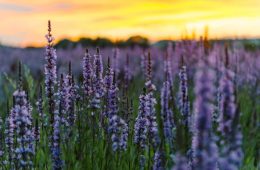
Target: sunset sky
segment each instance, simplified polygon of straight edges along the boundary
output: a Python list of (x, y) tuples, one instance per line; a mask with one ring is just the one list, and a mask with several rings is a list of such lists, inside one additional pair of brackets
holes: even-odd
[(177, 39), (185, 34), (194, 32), (198, 35), (202, 34), (206, 25), (209, 29), (209, 36), (212, 38), (235, 37), (260, 37), (260, 0), (95, 0), (6, 0), (0, 0), (0, 42), (4, 44), (23, 46), (30, 45), (42, 45), (45, 41), (44, 35), (46, 34), (48, 18), (52, 21), (54, 35), (58, 40), (65, 37), (75, 39), (82, 36), (94, 37), (101, 36), (110, 38), (114, 40), (119, 39), (124, 39), (132, 35), (143, 35), (148, 37), (153, 40), (166, 39)]

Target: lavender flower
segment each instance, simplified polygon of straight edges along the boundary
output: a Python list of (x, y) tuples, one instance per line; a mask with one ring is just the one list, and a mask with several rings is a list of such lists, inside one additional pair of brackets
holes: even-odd
[(51, 33), (51, 23), (52, 22), (48, 21), (48, 33), (46, 36), (47, 41), (46, 52), (45, 58), (47, 63), (45, 65), (45, 90), (48, 101), (49, 109), (49, 114), (51, 115), (50, 124), (52, 125), (54, 122), (54, 115), (53, 115), (55, 108), (55, 101), (54, 97), (55, 91), (55, 87), (57, 83), (57, 76), (56, 69), (57, 71), (56, 64), (57, 58), (56, 53), (56, 51), (53, 47), (53, 43), (54, 39)]
[[(118, 89), (116, 85), (115, 74), (113, 76), (113, 81), (112, 85), (109, 85), (109, 77), (107, 77), (107, 80), (108, 86), (106, 87), (110, 86), (110, 89), (108, 89), (107, 95), (107, 113), (105, 114), (108, 118), (109, 122), (108, 128), (108, 132), (111, 136), (112, 146), (113, 151), (122, 150), (126, 150), (127, 145), (128, 133), (128, 126), (123, 119), (118, 116), (118, 100), (117, 93)], [(107, 76), (111, 75), (109, 74), (109, 72)], [(113, 71), (111, 70), (110, 69), (111, 72), (110, 73)]]
[(15, 114), (15, 110), (12, 109), (9, 115), (6, 120), (5, 138), (5, 142), (8, 154), (8, 160), (11, 167), (12, 167), (13, 163), (14, 155), (14, 133), (15, 127), (14, 120), (15, 122), (14, 118), (16, 113)]
[(183, 124), (188, 127), (189, 124), (190, 126), (190, 110), (189, 108), (190, 106), (188, 98), (188, 90), (187, 79), (187, 75), (186, 66), (184, 65), (182, 65), (180, 69), (179, 75), (180, 81), (180, 111), (183, 118)]
[(86, 51), (85, 55), (83, 59), (83, 79), (84, 77), (83, 81), (84, 93), (88, 99), (91, 96), (93, 91), (92, 90), (92, 80), (93, 74), (91, 60), (91, 56), (88, 51), (88, 49), (86, 49)]
[(52, 166), (54, 170), (61, 170), (63, 165), (63, 161), (61, 160), (61, 156), (60, 139), (60, 117), (59, 115), (60, 109), (54, 112), (54, 118), (53, 135), (53, 145), (51, 150), (52, 156), (52, 162), (53, 160)]
[(40, 133), (39, 120), (40, 119), (36, 118), (35, 125), (34, 130), (33, 128), (34, 133), (34, 137), (36, 144), (40, 141)]
[(155, 105), (157, 103), (155, 97), (154, 99), (153, 93), (156, 89), (155, 85), (153, 85), (151, 80), (152, 76), (151, 60), (150, 53), (148, 53), (148, 60), (147, 69), (146, 82), (145, 84), (146, 88), (148, 91), (145, 97), (145, 100), (147, 112), (147, 118), (149, 122), (148, 131), (149, 140), (153, 145), (154, 146), (159, 146), (157, 145), (161, 142), (160, 141), (157, 122), (156, 118)]
[(34, 154), (34, 148), (33, 144), (34, 140), (34, 135), (32, 127), (32, 123), (31, 110), (29, 106), (29, 104), (26, 98), (26, 94), (24, 91), (18, 90), (14, 92), (13, 97), (14, 95), (15, 104), (13, 108), (12, 107), (12, 112), (16, 114), (14, 115), (15, 125), (15, 129), (17, 136), (17, 145), (15, 149), (16, 158), (18, 162), (17, 161), (17, 166), (20, 168), (27, 168), (32, 167), (32, 157)]
[(147, 144), (147, 140), (148, 128), (149, 122), (147, 118), (147, 112), (145, 96), (146, 96), (145, 91), (139, 98), (139, 102), (138, 115), (135, 122), (134, 131), (134, 143), (138, 145), (137, 146), (143, 149), (146, 148)]
[(158, 149), (155, 154), (154, 157), (154, 159), (153, 170), (163, 170), (165, 169), (164, 164), (164, 153), (159, 149)]
[(130, 68), (129, 63), (129, 56), (127, 53), (126, 58), (126, 63), (124, 69), (124, 88), (127, 89), (129, 85), (129, 83), (132, 77), (131, 76)]
[(188, 162), (186, 158), (186, 157), (183, 156), (179, 154), (177, 154), (175, 160), (175, 165), (173, 169), (174, 170), (191, 170), (191, 169), (188, 164)]
[(236, 110), (235, 100), (233, 82), (234, 73), (227, 69), (224, 69), (224, 74), (221, 79), (220, 82), (220, 89), (222, 97), (221, 102), (221, 110), (219, 120), (219, 129), (223, 136), (228, 137), (232, 130), (232, 125), (234, 118)]
[(91, 106), (94, 108), (98, 108), (97, 109), (101, 107), (100, 105), (102, 96), (104, 95), (103, 80), (103, 66), (101, 56), (99, 52), (99, 49), (97, 49), (97, 53), (98, 54), (94, 55), (94, 68), (95, 74), (93, 76), (92, 87), (94, 94), (93, 98), (91, 102)]
[(46, 114), (45, 114), (43, 110), (43, 106), (42, 91), (42, 86), (40, 86), (40, 88), (37, 101), (36, 103), (38, 115), (39, 115), (41, 125), (42, 129), (43, 127), (47, 127), (48, 122), (48, 118)]
[(110, 58), (108, 58), (107, 67), (106, 74), (104, 78), (104, 85), (106, 93), (108, 93), (111, 88), (113, 84), (113, 80), (114, 70), (111, 68), (110, 63)]
[(4, 128), (4, 126), (3, 128), (4, 123), (0, 115), (0, 160), (1, 160), (0, 164), (1, 166), (3, 162), (2, 161), (2, 160), (4, 156), (4, 134), (2, 132)]
[(112, 67), (116, 75), (118, 75), (120, 70), (119, 71), (118, 65), (119, 53), (119, 49), (118, 48), (114, 48), (113, 50), (113, 54)]
[(106, 90), (108, 90), (107, 93), (107, 111), (106, 116), (109, 118), (111, 118), (118, 113), (118, 92), (119, 90), (116, 85), (115, 74), (113, 74), (113, 77), (112, 82), (113, 82), (109, 89)]
[(171, 54), (172, 56), (171, 52), (167, 52), (166, 57), (166, 59), (164, 61), (164, 71), (168, 76), (168, 80), (170, 84), (171, 88), (173, 85), (173, 77), (171, 64), (170, 60), (171, 58)]
[(70, 126), (73, 126), (76, 118), (75, 112), (74, 107), (75, 109), (75, 103), (77, 95), (76, 87), (74, 81), (71, 71), (71, 62), (69, 65), (69, 74), (66, 75), (65, 82), (66, 89), (67, 93), (66, 96), (67, 104), (66, 108), (68, 113), (68, 121)]
[(243, 159), (242, 142), (242, 134), (240, 131), (238, 120), (239, 120), (239, 110), (236, 108), (234, 92), (234, 83), (233, 85), (234, 76), (233, 72), (228, 68), (228, 61), (226, 61), (226, 68), (223, 67), (223, 76), (221, 77), (220, 84), (221, 96), (222, 94), (221, 103), (221, 110), (219, 120), (219, 130), (223, 139), (221, 142), (222, 146), (221, 151), (221, 156), (219, 160), (219, 165), (220, 169), (233, 170), (239, 169), (241, 165)]
[(161, 115), (163, 122), (163, 127), (164, 135), (166, 139), (170, 145), (172, 144), (173, 134), (173, 126), (174, 128), (173, 119), (173, 113), (171, 109), (170, 107), (169, 109), (169, 103), (171, 99), (170, 88), (170, 83), (168, 80), (167, 72), (166, 79), (166, 80), (163, 84), (163, 86), (161, 92)]
[(195, 93), (196, 97), (194, 105), (195, 109), (195, 113), (194, 130), (192, 145), (193, 153), (193, 169), (197, 170), (206, 169), (210, 169), (212, 170), (217, 169), (216, 163), (217, 161), (217, 148), (213, 140), (211, 132), (211, 121), (212, 113), (213, 109), (211, 104), (214, 92), (213, 85), (214, 78), (214, 74), (211, 70), (207, 69), (206, 65), (204, 63), (200, 63), (202, 64), (199, 70), (196, 75), (196, 79)]
[(69, 118), (68, 114), (68, 110), (70, 102), (69, 95), (69, 89), (67, 87), (67, 82), (65, 83), (65, 79), (63, 74), (61, 74), (60, 79), (58, 94), (59, 104), (59, 118), (60, 126), (62, 126), (63, 134), (65, 135), (63, 136), (66, 140), (68, 137), (68, 132), (70, 127), (68, 118)]
[(115, 115), (109, 119), (109, 126), (108, 131), (111, 135), (112, 147), (113, 151), (122, 150), (126, 150), (127, 146), (128, 132), (128, 127), (124, 120), (119, 117), (120, 116)]

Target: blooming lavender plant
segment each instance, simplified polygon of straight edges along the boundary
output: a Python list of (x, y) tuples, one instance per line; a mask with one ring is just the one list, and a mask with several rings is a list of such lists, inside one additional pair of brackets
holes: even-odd
[(52, 157), (52, 166), (54, 170), (61, 170), (63, 166), (63, 162), (61, 158), (61, 153), (60, 142), (61, 138), (60, 133), (60, 113), (61, 107), (59, 103), (59, 109), (55, 110), (54, 115), (55, 113), (54, 118), (53, 135), (53, 144), (51, 149)]
[(48, 101), (49, 110), (50, 118), (50, 125), (53, 126), (54, 120), (55, 102), (55, 89), (57, 82), (57, 68), (56, 64), (57, 60), (56, 51), (53, 46), (53, 43), (54, 39), (51, 33), (51, 23), (52, 22), (48, 21), (48, 33), (46, 36), (47, 42), (45, 58), (46, 62), (45, 67), (45, 90)]
[(95, 74), (93, 76), (92, 85), (93, 93), (94, 91), (93, 97), (91, 101), (91, 107), (94, 108), (98, 109), (102, 106), (100, 106), (101, 102), (101, 99), (104, 94), (103, 79), (103, 66), (101, 57), (98, 47), (97, 49), (97, 53), (98, 54), (94, 55), (94, 70)]
[(129, 56), (127, 53), (126, 58), (126, 63), (124, 69), (124, 88), (127, 89), (129, 85), (129, 83), (132, 78), (130, 70), (130, 66), (129, 63), (130, 65)]
[(72, 73), (71, 66), (71, 61), (69, 64), (69, 72), (66, 76), (65, 80), (65, 84), (67, 93), (66, 98), (67, 102), (66, 109), (68, 113), (68, 121), (70, 126), (73, 126), (76, 118), (75, 111), (75, 103), (77, 95), (77, 92)]
[(145, 85), (147, 90), (147, 93), (145, 97), (147, 113), (147, 118), (149, 122), (148, 131), (149, 140), (153, 145), (155, 148), (160, 142), (160, 140), (159, 135), (157, 122), (156, 118), (155, 105), (157, 103), (155, 98), (154, 97), (153, 93), (156, 89), (155, 85), (152, 84), (152, 75), (151, 60), (150, 53), (148, 53), (148, 57), (147, 72)]
[(137, 146), (141, 148), (141, 149), (145, 149), (147, 146), (147, 141), (148, 127), (149, 123), (147, 117), (147, 112), (145, 96), (146, 96), (145, 91), (144, 92), (144, 93), (140, 95), (139, 100), (138, 116), (137, 116), (134, 127), (134, 143), (138, 145)]
[(28, 102), (26, 98), (26, 93), (23, 91), (19, 90), (15, 91), (13, 95), (14, 96), (15, 104), (13, 108), (12, 107), (12, 112), (16, 114), (14, 115), (15, 125), (15, 131), (17, 135), (17, 140), (16, 138), (17, 144), (15, 150), (17, 165), (15, 165), (19, 168), (27, 168), (32, 167), (33, 162), (32, 161), (32, 157), (34, 154), (34, 145), (33, 147), (34, 139), (34, 133), (32, 128), (32, 124), (31, 109), (27, 106), (29, 106)]
[(116, 75), (118, 75), (120, 70), (118, 67), (118, 61), (120, 52), (118, 48), (114, 48), (113, 50), (113, 54), (112, 67)]
[(15, 155), (14, 154), (14, 136), (15, 126), (14, 121), (15, 113), (13, 109), (12, 109), (9, 115), (6, 120), (5, 138), (5, 142), (7, 150), (8, 156), (8, 160), (10, 168), (11, 167), (13, 167), (13, 162), (14, 164), (13, 160)]
[(67, 138), (68, 136), (68, 132), (70, 127), (69, 126), (68, 114), (69, 102), (69, 90), (66, 85), (64, 75), (62, 74), (61, 73), (60, 80), (58, 93), (59, 103), (59, 107), (60, 112), (59, 115), (60, 127), (61, 125), (64, 131), (64, 137)]
[(164, 164), (164, 153), (159, 149), (158, 149), (155, 154), (154, 157), (154, 159), (153, 170), (163, 170), (165, 169)]
[(174, 165), (173, 170), (191, 170), (191, 168), (188, 164), (188, 162), (186, 158), (186, 157), (183, 156), (179, 154), (177, 154), (175, 160), (175, 167)]
[(192, 167), (196, 170), (206, 169), (210, 169), (212, 170), (217, 169), (217, 162), (218, 154), (217, 148), (212, 137), (211, 131), (211, 127), (212, 107), (212, 102), (214, 91), (213, 85), (214, 77), (214, 72), (206, 68), (204, 62), (200, 64), (200, 69), (197, 73), (195, 79), (196, 83), (195, 90), (196, 97), (194, 105), (195, 110), (195, 118), (193, 128), (194, 128), (192, 145), (193, 159), (193, 163)]
[(122, 150), (120, 151), (126, 150), (127, 146), (128, 132), (128, 126), (123, 119), (116, 115), (113, 116), (113, 117), (109, 119), (109, 126), (108, 131), (111, 135), (112, 147), (113, 151)]
[(83, 79), (84, 77), (83, 81), (84, 93), (86, 97), (86, 98), (90, 98), (92, 94), (93, 90), (92, 92), (92, 81), (93, 73), (91, 61), (91, 54), (90, 56), (89, 52), (87, 48), (86, 51), (85, 55), (83, 59)]
[(108, 117), (109, 123), (108, 128), (108, 132), (111, 136), (112, 146), (113, 151), (122, 150), (126, 150), (127, 145), (128, 133), (128, 126), (123, 119), (118, 116), (118, 105), (117, 92), (118, 90), (116, 84), (116, 80), (115, 73), (113, 77), (113, 82), (108, 92), (108, 101), (107, 112), (106, 116)]
[(108, 95), (109, 90), (110, 90), (113, 84), (113, 80), (114, 70), (111, 68), (110, 63), (110, 58), (108, 57), (107, 67), (106, 74), (104, 78), (104, 83), (105, 91)]
[(39, 114), (40, 124), (42, 125), (39, 125), (43, 128), (44, 127), (46, 128), (48, 124), (48, 118), (46, 114), (44, 113), (43, 109), (43, 105), (42, 90), (42, 86), (40, 86), (38, 97), (36, 104), (37, 108), (38, 116)]
[(180, 69), (179, 75), (180, 81), (180, 91), (179, 89), (180, 95), (180, 111), (183, 118), (182, 123), (187, 127), (191, 124), (190, 121), (190, 105), (188, 97), (188, 91), (187, 74), (186, 67), (183, 63)]
[(223, 70), (223, 74), (220, 80), (220, 88), (222, 96), (221, 101), (221, 110), (219, 118), (219, 126), (218, 130), (221, 132), (221, 136), (223, 139), (221, 142), (222, 146), (221, 153), (219, 161), (219, 165), (220, 169), (231, 170), (239, 169), (241, 165), (243, 159), (242, 142), (242, 134), (240, 131), (238, 120), (239, 120), (239, 111), (236, 106), (235, 102), (234, 89), (233, 78), (234, 80), (234, 74), (229, 68), (228, 62), (228, 58), (226, 58), (226, 66), (222, 68)]
[(4, 134), (2, 132), (4, 128), (4, 123), (0, 115), (0, 162), (1, 160), (0, 165), (3, 166), (3, 162), (4, 152)]
[(170, 107), (169, 108), (169, 103), (171, 99), (170, 88), (170, 83), (168, 80), (167, 72), (166, 74), (166, 79), (161, 90), (161, 115), (163, 122), (163, 128), (164, 136), (169, 144), (172, 145), (173, 135), (173, 129), (174, 125), (173, 120), (173, 113)]

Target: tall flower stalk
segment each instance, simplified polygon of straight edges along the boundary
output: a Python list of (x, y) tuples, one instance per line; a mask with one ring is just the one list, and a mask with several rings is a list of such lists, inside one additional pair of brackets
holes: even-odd
[(90, 99), (91, 96), (93, 92), (92, 88), (92, 84), (93, 70), (91, 60), (91, 55), (89, 53), (88, 49), (86, 49), (85, 55), (83, 59), (83, 85), (85, 98)]
[(34, 133), (32, 123), (32, 109), (28, 100), (28, 98), (26, 92), (22, 90), (22, 80), (21, 69), (21, 65), (19, 62), (19, 72), (18, 89), (13, 93), (14, 105), (9, 116), (9, 127), (12, 129), (9, 129), (9, 133), (11, 133), (9, 137), (14, 143), (14, 135), (16, 136), (15, 140), (14, 153), (13, 157), (14, 155), (15, 168), (20, 169), (28, 168), (32, 168), (33, 165), (32, 158), (34, 154)]
[(222, 68), (223, 74), (220, 80), (220, 91), (222, 96), (220, 105), (221, 110), (219, 118), (219, 126), (218, 130), (220, 131), (222, 139), (221, 144), (221, 148), (219, 164), (220, 169), (232, 170), (239, 169), (242, 163), (243, 158), (242, 143), (242, 134), (240, 130), (239, 123), (239, 111), (236, 105), (235, 96), (235, 87), (233, 82), (234, 80), (234, 74), (229, 68), (228, 55), (226, 58), (225, 67)]
[(180, 111), (183, 119), (182, 122), (187, 128), (191, 123), (190, 116), (190, 105), (188, 97), (188, 85), (187, 80), (188, 82), (187, 75), (187, 70), (186, 66), (183, 61), (182, 63), (179, 74), (180, 82), (180, 91), (179, 89), (180, 95)]
[[(57, 60), (56, 51), (53, 46), (53, 43), (54, 39), (51, 33), (51, 23), (52, 22), (48, 21), (48, 32), (46, 36), (47, 42), (45, 57), (46, 62), (45, 67), (45, 92), (47, 97), (49, 113), (50, 117), (50, 125), (52, 128), (50, 129), (53, 129), (54, 124), (54, 120), (55, 102), (55, 90), (57, 82), (57, 68), (56, 64)], [(51, 138), (50, 145), (52, 145), (53, 141), (52, 143), (53, 132), (51, 132)]]
[(172, 100), (171, 97), (171, 86), (168, 77), (169, 77), (167, 72), (166, 71), (165, 79), (166, 79), (161, 90), (161, 116), (163, 123), (163, 127), (164, 137), (169, 144), (172, 145), (173, 139), (173, 129), (174, 125), (173, 120), (173, 113), (169, 105), (170, 100)]
[(99, 49), (97, 47), (97, 52), (95, 56), (94, 54), (94, 71), (93, 78), (92, 82), (93, 96), (91, 103), (91, 107), (94, 108), (98, 109), (101, 108), (101, 98), (103, 97), (104, 93), (103, 76), (103, 65), (102, 60)]
[(155, 107), (156, 103), (157, 103), (153, 93), (156, 89), (155, 85), (153, 84), (152, 83), (152, 70), (151, 57), (149, 52), (148, 55), (148, 59), (146, 76), (146, 80), (145, 84), (147, 91), (147, 93), (145, 97), (147, 109), (147, 118), (149, 122), (148, 131), (149, 143), (150, 143), (155, 147), (157, 147), (159, 145), (160, 141), (159, 135), (157, 122), (156, 117), (156, 112)]
[(195, 77), (195, 93), (196, 97), (194, 105), (195, 118), (193, 128), (194, 128), (193, 135), (192, 147), (193, 157), (193, 166), (192, 164), (194, 170), (209, 169), (213, 170), (217, 169), (217, 152), (218, 154), (217, 148), (213, 139), (213, 136), (211, 132), (212, 125), (211, 121), (213, 109), (212, 105), (214, 92), (214, 86), (213, 84), (215, 76), (213, 71), (207, 68), (204, 62), (202, 62), (200, 68)]
[(127, 145), (128, 133), (128, 126), (124, 120), (120, 117), (118, 115), (118, 97), (117, 93), (118, 89), (116, 85), (116, 81), (115, 72), (113, 78), (113, 82), (112, 84), (108, 90), (108, 98), (107, 114), (109, 122), (108, 129), (109, 134), (111, 135), (112, 147), (113, 151), (122, 150), (126, 150)]

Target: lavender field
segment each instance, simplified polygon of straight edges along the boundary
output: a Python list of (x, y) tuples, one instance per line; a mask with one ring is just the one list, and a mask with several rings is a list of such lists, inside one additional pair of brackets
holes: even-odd
[(260, 168), (260, 50), (248, 50), (234, 42), (230, 43), (220, 42), (210, 42), (207, 38), (199, 40), (185, 40), (168, 43), (167, 48), (159, 48), (155, 46), (144, 48), (138, 46), (121, 48), (116, 47), (98, 48), (79, 46), (69, 49), (55, 49), (50, 21), (46, 37), (46, 48), (33, 49), (5, 47), (0, 47), (0, 169), (48, 169), (59, 170), (63, 169), (72, 170), (101, 169), (107, 170), (140, 169), (162, 170), (166, 169), (179, 170), (256, 170)]

